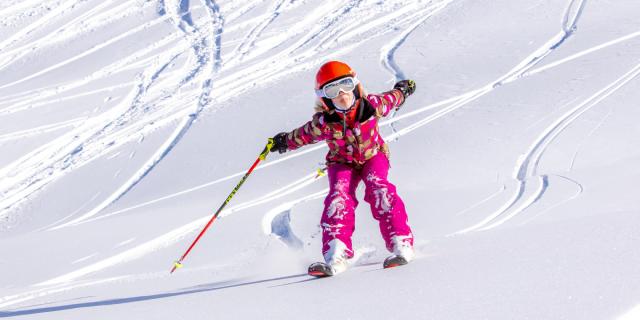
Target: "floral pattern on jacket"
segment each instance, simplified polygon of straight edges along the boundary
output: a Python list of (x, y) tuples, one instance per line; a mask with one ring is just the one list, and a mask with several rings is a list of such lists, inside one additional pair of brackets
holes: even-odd
[(404, 97), (400, 90), (395, 89), (381, 94), (369, 94), (365, 97), (357, 100), (356, 118), (353, 124), (348, 124), (344, 116), (334, 110), (319, 112), (314, 115), (311, 121), (287, 134), (287, 144), (290, 151), (308, 144), (312, 144), (321, 141), (326, 141), (329, 151), (326, 157), (327, 164), (338, 163), (351, 164), (355, 166), (361, 166), (380, 151), (384, 152), (388, 157), (388, 147), (379, 133), (378, 120), (386, 116), (395, 108), (399, 108), (404, 102)]

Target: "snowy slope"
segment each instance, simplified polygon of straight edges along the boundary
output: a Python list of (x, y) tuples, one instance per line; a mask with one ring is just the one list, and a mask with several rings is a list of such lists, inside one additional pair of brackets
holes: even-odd
[[(198, 319), (202, 318), (355, 319), (640, 319), (639, 241), (640, 113), (637, 107), (640, 96), (640, 3), (633, 0), (454, 1), (286, 0), (265, 1), (211, 0), (4, 0), (0, 8), (0, 317), (47, 319)], [(328, 59), (342, 59), (353, 66), (369, 92), (388, 90), (398, 78), (415, 78), (419, 88), (398, 113), (384, 121), (381, 129), (391, 145), (392, 178), (408, 208), (419, 257), (406, 267), (382, 271), (381, 262), (387, 253), (364, 200), (357, 211), (356, 248), (371, 250), (352, 270), (331, 279), (315, 280), (305, 275), (307, 264), (321, 259), (318, 223), (328, 182), (314, 173), (322, 164), (326, 147), (320, 144), (282, 155), (272, 154), (255, 172), (176, 273), (167, 272), (252, 163), (270, 135), (302, 125), (312, 114), (315, 69)]]

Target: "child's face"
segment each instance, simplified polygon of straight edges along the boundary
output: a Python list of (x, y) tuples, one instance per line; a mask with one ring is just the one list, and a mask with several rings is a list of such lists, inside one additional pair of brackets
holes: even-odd
[(351, 107), (353, 104), (355, 97), (353, 91), (346, 93), (342, 91), (341, 91), (339, 95), (335, 98), (331, 99), (333, 103), (337, 108), (345, 110)]

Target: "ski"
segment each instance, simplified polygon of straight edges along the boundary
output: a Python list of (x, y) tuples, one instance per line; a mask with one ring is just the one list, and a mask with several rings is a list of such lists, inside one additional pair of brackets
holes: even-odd
[(385, 269), (392, 268), (408, 264), (408, 262), (403, 256), (397, 255), (392, 255), (384, 260), (383, 264), (383, 268)]
[(333, 269), (329, 264), (322, 262), (318, 262), (311, 264), (308, 269), (308, 275), (319, 278), (333, 276), (335, 273)]

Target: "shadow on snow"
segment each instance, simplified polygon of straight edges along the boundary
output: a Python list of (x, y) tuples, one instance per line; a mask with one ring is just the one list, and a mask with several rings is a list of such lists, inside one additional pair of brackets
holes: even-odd
[[(201, 285), (194, 287), (183, 289), (181, 291), (149, 295), (112, 299), (97, 301), (71, 304), (49, 307), (10, 311), (0, 311), (0, 318), (37, 314), (54, 312), (77, 309), (125, 304), (146, 301), (168, 298), (185, 295), (195, 294), (251, 285), (303, 277), (307, 277), (307, 273), (280, 277), (233, 284), (228, 284), (230, 281)], [(293, 282), (287, 284), (292, 284), (300, 282), (307, 282), (304, 280)], [(272, 285), (270, 288), (277, 287)]]

